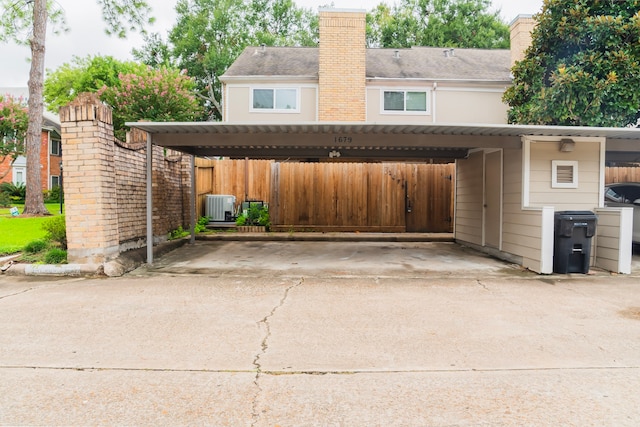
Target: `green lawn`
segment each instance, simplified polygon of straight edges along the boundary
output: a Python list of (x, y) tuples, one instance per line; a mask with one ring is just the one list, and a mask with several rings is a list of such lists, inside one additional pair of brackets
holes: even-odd
[[(51, 217), (35, 217), (31, 218), (13, 217), (10, 215), (9, 208), (0, 208), (0, 255), (18, 252), (29, 242), (45, 237), (46, 232), (42, 228), (42, 223)], [(54, 215), (59, 215), (60, 204), (46, 204), (47, 209)], [(22, 212), (23, 208), (20, 204), (15, 206)]]

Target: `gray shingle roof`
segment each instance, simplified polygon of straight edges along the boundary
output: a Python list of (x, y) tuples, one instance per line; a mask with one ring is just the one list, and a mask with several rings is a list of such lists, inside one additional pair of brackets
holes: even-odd
[[(416, 47), (407, 49), (367, 49), (366, 78), (403, 79), (428, 79), (482, 81), (510, 81), (510, 52), (506, 50), (456, 49), (453, 54), (445, 55), (445, 48)], [(318, 49), (299, 47), (247, 47), (222, 77), (250, 77), (262, 76), (267, 77), (318, 77)]]

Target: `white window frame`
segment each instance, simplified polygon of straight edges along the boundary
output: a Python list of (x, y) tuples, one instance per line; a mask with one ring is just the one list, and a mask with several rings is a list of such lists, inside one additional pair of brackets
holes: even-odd
[[(50, 147), (49, 151), (50, 155), (55, 156), (61, 156), (61, 140), (59, 139), (51, 139)], [(57, 146), (57, 152), (54, 152), (53, 148)]]
[[(51, 176), (50, 177), (50, 188), (52, 189), (55, 187), (59, 187), (60, 185), (60, 176), (58, 175), (53, 175)], [(54, 178), (57, 182), (54, 183)]]
[[(385, 115), (412, 115), (425, 116), (431, 114), (431, 94), (432, 90), (422, 87), (420, 88), (380, 88), (380, 114)], [(406, 111), (406, 96), (407, 92), (418, 92), (425, 93), (426, 97), (425, 102), (425, 111)], [(385, 110), (384, 99), (385, 92), (404, 92), (404, 111), (390, 110)]]
[[(26, 186), (26, 167), (17, 167), (13, 166), (12, 176), (13, 174), (12, 179), (13, 184), (18, 185), (22, 184)], [(22, 179), (18, 179), (20, 175)]]
[[(552, 188), (578, 188), (578, 161), (552, 160)], [(558, 167), (569, 166), (573, 168), (572, 181), (571, 183), (558, 182)]]
[[(257, 113), (268, 113), (291, 114), (300, 113), (300, 92), (301, 92), (299, 87), (281, 86), (254, 86), (250, 88), (250, 111)], [(291, 109), (281, 109), (275, 108), (277, 95), (278, 90), (295, 90), (296, 94), (296, 104), (295, 108)], [(254, 90), (273, 90), (274, 96), (274, 108), (254, 108)]]

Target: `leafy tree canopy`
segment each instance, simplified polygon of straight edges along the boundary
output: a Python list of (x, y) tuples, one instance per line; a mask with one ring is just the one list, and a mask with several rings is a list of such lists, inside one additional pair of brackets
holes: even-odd
[(97, 92), (99, 97), (113, 108), (114, 129), (117, 137), (124, 139), (125, 128), (124, 123), (128, 121), (193, 121), (201, 119), (204, 111), (195, 96), (195, 81), (178, 70), (163, 67), (159, 69), (145, 68), (134, 73), (119, 74), (119, 84), (112, 86), (105, 86)]
[(74, 57), (71, 63), (66, 63), (49, 73), (44, 83), (44, 100), (49, 110), (57, 113), (59, 108), (69, 103), (79, 94), (85, 92), (96, 92), (105, 86), (111, 87), (120, 85), (119, 75), (125, 73), (146, 72), (146, 66), (135, 62), (126, 62), (117, 60), (110, 56), (88, 56), (84, 58)]
[(499, 18), (499, 12), (490, 12), (491, 0), (402, 0), (392, 8), (383, 3), (379, 4), (368, 16), (368, 30), (367, 39), (368, 45), (373, 47), (406, 48), (413, 46), (424, 46), (495, 49), (500, 48), (508, 48), (510, 43), (509, 27)]
[(44, 96), (50, 110), (54, 111), (74, 100), (79, 93), (96, 92), (100, 99), (113, 109), (114, 130), (118, 138), (125, 139), (125, 122), (142, 120), (153, 121), (188, 121), (203, 120), (204, 111), (196, 96), (194, 80), (175, 68), (160, 66), (155, 69), (143, 64), (129, 61), (120, 61), (108, 56), (88, 56), (84, 58), (75, 57), (71, 64), (66, 63), (48, 75), (44, 85)]
[[(0, 42), (12, 40), (18, 43), (29, 44), (31, 51), (31, 65), (29, 78), (28, 123), (26, 139), (27, 165), (27, 189), (24, 214), (47, 215), (48, 211), (44, 205), (40, 184), (40, 134), (42, 125), (44, 66), (47, 27), (47, 23), (54, 23), (54, 33), (58, 22), (64, 30), (64, 25), (63, 0), (0, 0), (0, 9), (3, 13), (0, 17)], [(153, 18), (147, 19), (150, 9), (146, 0), (96, 0), (102, 10), (102, 16), (107, 25), (106, 32), (123, 38), (129, 32), (139, 28), (144, 34), (144, 26), (149, 22), (153, 22)]]
[(27, 106), (24, 100), (20, 98), (15, 98), (9, 95), (0, 95), (0, 163), (4, 162), (8, 157), (12, 164), (16, 157), (24, 153), (24, 142), (27, 130), (28, 122)]
[(538, 24), (532, 35), (532, 44), (526, 52), (525, 59), (517, 63), (513, 69), (514, 83), (505, 93), (504, 100), (510, 105), (509, 118), (510, 123), (610, 127), (637, 126), (640, 112), (640, 0), (618, 0), (614, 1), (596, 0), (545, 0), (541, 13), (536, 16)]
[(142, 49), (134, 50), (134, 57), (154, 67), (159, 64), (172, 65), (188, 70), (189, 75), (194, 76), (197, 86), (199, 97), (206, 108), (209, 119), (219, 119), (221, 115), (221, 91), (219, 78), (245, 48), (250, 45), (289, 46), (308, 46), (317, 44), (317, 16), (307, 9), (299, 8), (290, 0), (179, 0), (176, 6), (177, 21), (168, 36), (168, 40), (164, 42), (160, 36), (154, 35), (148, 38), (146, 44)]

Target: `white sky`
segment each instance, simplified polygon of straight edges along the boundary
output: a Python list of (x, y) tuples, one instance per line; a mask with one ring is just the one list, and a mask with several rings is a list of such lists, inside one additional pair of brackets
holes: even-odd
[[(65, 9), (70, 30), (67, 34), (56, 36), (48, 34), (45, 68), (54, 70), (64, 63), (70, 62), (73, 56), (85, 57), (89, 55), (109, 55), (122, 60), (132, 59), (131, 48), (142, 46), (142, 39), (136, 34), (130, 35), (129, 39), (123, 40), (106, 36), (103, 31), (105, 27), (101, 20), (100, 10), (95, 0), (58, 0), (59, 4)], [(26, 47), (9, 44), (0, 44), (0, 88), (17, 87), (26, 87), (28, 79), (30, 50)], [(508, 23), (519, 14), (535, 14), (541, 9), (543, 0), (492, 0), (494, 10), (500, 9), (504, 21)], [(149, 28), (149, 32), (158, 32), (164, 36), (174, 23), (175, 17), (174, 6), (176, 1), (160, 0), (147, 0), (153, 9), (153, 15), (157, 20), (155, 24)], [(384, 0), (333, 0), (334, 6), (338, 8), (363, 9), (370, 10)], [(298, 5), (316, 10), (320, 6), (331, 3), (331, 0), (295, 0)], [(393, 0), (386, 0), (385, 3), (391, 4)]]

